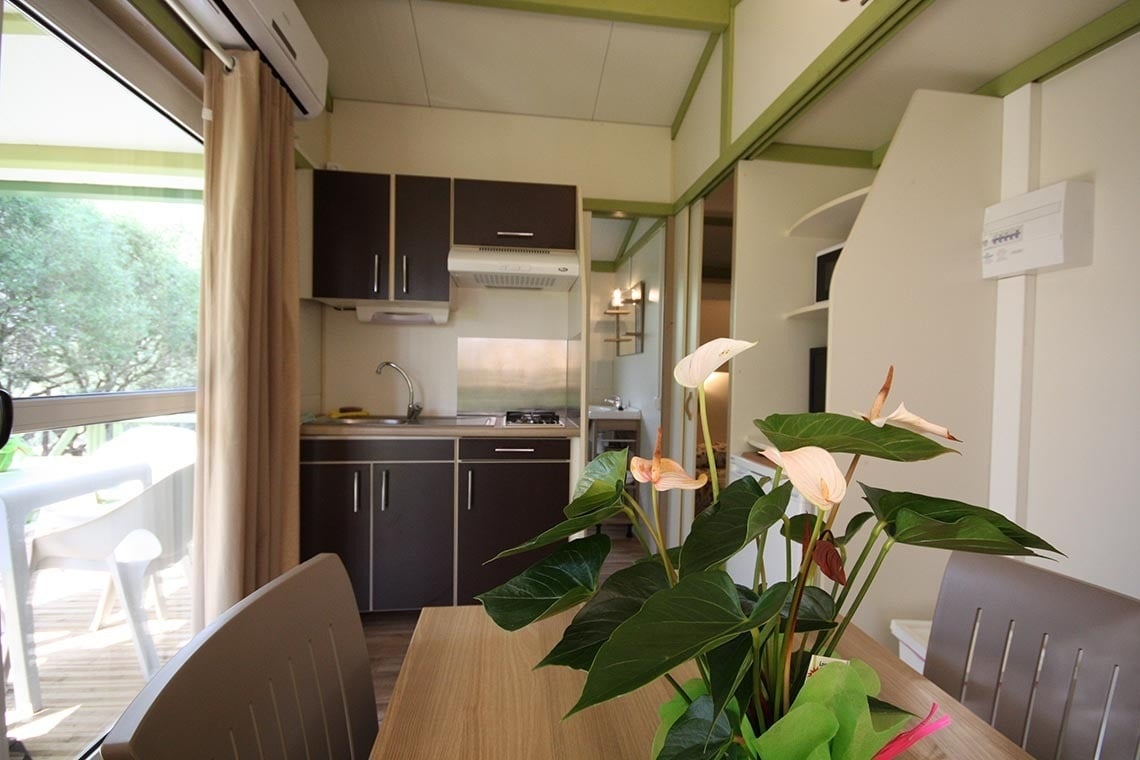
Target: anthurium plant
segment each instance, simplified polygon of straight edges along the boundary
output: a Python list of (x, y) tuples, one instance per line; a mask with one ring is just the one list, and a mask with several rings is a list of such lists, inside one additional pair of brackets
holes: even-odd
[[(882, 414), (892, 381), (892, 368), (866, 416), (827, 413), (774, 415), (754, 421), (771, 445), (762, 452), (777, 466), (770, 483), (747, 477), (720, 489), (711, 456), (713, 504), (695, 519), (681, 546), (667, 548), (659, 506), (660, 492), (703, 487), (707, 476), (692, 477), (675, 461), (662, 456), (660, 432), (653, 458), (628, 457), (624, 450), (603, 453), (587, 465), (559, 524), (499, 556), (513, 555), (561, 541), (562, 547), (508, 582), (478, 597), (500, 627), (511, 631), (578, 606), (561, 639), (537, 666), (563, 666), (587, 671), (583, 691), (567, 716), (627, 693), (662, 677), (670, 682), (677, 696), (660, 708), (660, 726), (649, 754), (656, 760), (883, 760), (949, 722), (934, 705), (926, 718), (904, 731), (914, 717), (877, 699), (879, 680), (867, 665), (831, 656), (893, 546), (900, 544), (983, 553), (1034, 556), (1057, 549), (992, 510), (941, 497), (883, 489), (853, 480), (860, 459), (867, 457), (912, 463), (957, 451), (942, 443), (959, 441), (944, 427), (928, 422), (901, 405), (891, 414)], [(754, 343), (721, 338), (706, 344), (677, 364), (673, 377), (684, 387), (696, 389), (707, 451), (711, 451), (703, 383), (713, 371)], [(629, 517), (645, 550), (645, 558), (599, 583), (599, 574), (611, 542), (603, 533), (579, 538), (587, 529), (620, 513)], [(752, 543), (758, 554), (751, 584), (737, 584), (724, 569), (726, 561)], [(844, 496), (855, 481), (868, 508), (849, 517), (843, 536), (834, 527)], [(626, 490), (627, 470), (638, 482), (651, 484), (648, 509)], [(781, 568), (764, 567), (767, 541), (781, 541), (785, 558)], [(681, 685), (670, 672), (691, 660), (699, 677)], [(788, 515), (794, 488), (813, 508), (808, 513)], [(870, 534), (852, 562), (847, 546), (866, 527)], [(835, 455), (847, 458), (842, 471)]]

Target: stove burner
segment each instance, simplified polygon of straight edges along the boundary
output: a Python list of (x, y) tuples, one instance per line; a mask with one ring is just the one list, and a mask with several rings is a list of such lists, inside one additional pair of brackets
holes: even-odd
[(505, 419), (505, 425), (562, 425), (559, 416), (556, 412), (548, 410), (515, 410), (506, 412)]

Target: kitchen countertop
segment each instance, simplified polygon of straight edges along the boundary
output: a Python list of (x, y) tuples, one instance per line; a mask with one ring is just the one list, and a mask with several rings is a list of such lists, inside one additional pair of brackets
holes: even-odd
[[(301, 437), (345, 437), (366, 438), (389, 437), (491, 437), (514, 438), (577, 438), (580, 434), (580, 426), (571, 420), (564, 420), (564, 425), (534, 425), (504, 426), (502, 416), (485, 415), (469, 417), (425, 417), (413, 424), (373, 424), (363, 421), (349, 422), (322, 417), (313, 422), (303, 423), (300, 427)], [(493, 424), (487, 425), (486, 420), (493, 420)]]

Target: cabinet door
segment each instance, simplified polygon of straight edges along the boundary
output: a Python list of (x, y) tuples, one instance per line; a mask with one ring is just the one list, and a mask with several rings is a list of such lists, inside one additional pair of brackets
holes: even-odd
[(421, 607), (450, 605), (452, 601), (454, 514), (454, 462), (435, 463), (373, 463), (373, 610), (417, 609)]
[(568, 502), (569, 464), (564, 462), (503, 462), (460, 463), (459, 473), (458, 570), (458, 604), (471, 604), (475, 595), (500, 585), (560, 547), (561, 543), (483, 564), (503, 550), (520, 544), (563, 520), (562, 510)]
[(397, 176), (395, 184), (395, 273), (394, 293), (397, 300), (446, 301), (450, 299), (450, 279), (447, 268), (447, 259), (450, 243), (451, 199), (451, 180), (446, 178)]
[(322, 552), (332, 552), (339, 555), (348, 572), (360, 611), (371, 610), (370, 595), (371, 564), (370, 547), (371, 540), (369, 503), (370, 477), (368, 464), (306, 464), (300, 466), (300, 540), (302, 561)]
[(387, 299), (389, 291), (389, 262), (390, 178), (386, 175), (333, 171), (315, 171), (314, 176), (313, 222), (313, 297), (325, 298)]
[(454, 183), (454, 240), (456, 244), (468, 245), (576, 250), (576, 228), (577, 208), (576, 189), (572, 186), (456, 179)]

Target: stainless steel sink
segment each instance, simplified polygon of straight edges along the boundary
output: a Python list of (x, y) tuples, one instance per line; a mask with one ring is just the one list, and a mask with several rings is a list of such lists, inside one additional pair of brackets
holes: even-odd
[(406, 417), (394, 416), (378, 416), (371, 415), (367, 416), (347, 417), (327, 420), (331, 424), (368, 425), (404, 425), (409, 423)]
[(405, 426), (428, 427), (448, 427), (466, 426), (496, 427), (497, 417), (485, 415), (459, 416), (422, 416), (410, 421), (404, 416), (384, 415), (369, 415), (329, 419), (323, 418), (316, 420), (317, 424), (347, 425), (360, 426)]

